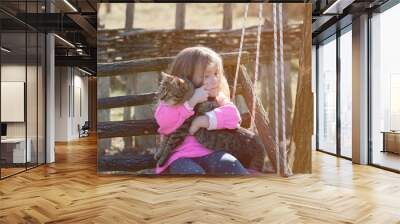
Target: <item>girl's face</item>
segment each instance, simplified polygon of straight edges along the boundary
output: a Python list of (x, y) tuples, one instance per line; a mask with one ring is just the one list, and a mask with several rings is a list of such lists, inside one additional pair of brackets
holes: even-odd
[(204, 71), (203, 75), (202, 70), (198, 65), (195, 72), (196, 73), (194, 73), (192, 82), (193, 82), (195, 86), (199, 87), (203, 85), (205, 86), (205, 90), (209, 90), (209, 96), (214, 97), (218, 96), (219, 90), (219, 83), (220, 81), (218, 75), (218, 69), (216, 64), (209, 64)]

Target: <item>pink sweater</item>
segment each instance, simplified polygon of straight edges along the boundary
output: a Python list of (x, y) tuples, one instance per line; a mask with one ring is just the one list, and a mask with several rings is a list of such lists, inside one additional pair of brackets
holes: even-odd
[[(186, 101), (183, 105), (170, 106), (162, 101), (161, 100), (155, 112), (155, 118), (159, 126), (158, 131), (162, 137), (173, 132), (183, 124), (185, 120), (194, 114), (193, 108), (190, 108)], [(206, 114), (209, 118), (210, 125), (207, 130), (222, 129), (234, 129), (240, 126), (241, 119), (239, 111), (232, 102), (223, 101), (222, 106), (214, 109)], [(180, 158), (189, 158), (205, 156), (213, 152), (211, 150), (206, 148), (199, 143), (193, 135), (187, 135), (182, 144), (178, 146), (170, 156), (162, 167), (156, 166), (156, 174), (162, 173), (174, 161)]]

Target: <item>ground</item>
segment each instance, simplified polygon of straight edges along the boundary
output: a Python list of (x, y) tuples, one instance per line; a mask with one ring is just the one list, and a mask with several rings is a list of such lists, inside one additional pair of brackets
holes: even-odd
[(96, 140), (94, 136), (65, 144), (56, 144), (56, 163), (42, 166), (0, 181), (0, 223), (149, 223), (360, 223), (400, 223), (400, 180), (399, 175), (373, 167), (352, 164), (350, 161), (318, 152), (313, 152), (313, 174), (300, 174), (285, 178), (274, 175), (266, 175), (258, 177), (223, 177), (219, 178), (201, 177), (159, 177), (151, 178), (128, 176), (98, 176), (96, 172)]
[[(176, 3), (135, 3), (134, 28), (157, 29), (175, 29), (175, 11)], [(223, 11), (223, 3), (192, 4), (187, 4), (186, 9), (185, 29), (222, 29)], [(111, 7), (111, 13), (106, 13), (106, 3), (100, 3), (99, 16), (100, 24), (105, 25), (105, 29), (125, 28), (125, 15), (126, 3), (113, 3)], [(241, 28), (243, 23), (244, 4), (233, 4), (233, 29)], [(249, 16), (246, 23), (247, 26), (256, 25), (258, 20), (257, 17), (257, 10), (258, 4), (252, 3), (250, 9)]]

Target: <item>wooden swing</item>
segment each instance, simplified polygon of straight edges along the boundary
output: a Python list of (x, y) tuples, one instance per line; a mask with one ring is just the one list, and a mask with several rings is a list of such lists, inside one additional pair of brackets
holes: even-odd
[[(278, 14), (281, 22), (279, 27), (280, 29), (280, 73), (278, 73), (277, 52), (277, 28), (276, 3), (273, 4), (274, 34), (274, 57), (275, 79), (275, 134), (274, 136), (271, 132), (272, 128), (268, 125), (266, 114), (262, 105), (256, 94), (256, 86), (258, 75), (261, 36), (262, 14), (263, 3), (259, 3), (259, 12), (258, 17), (259, 21), (257, 29), (257, 42), (255, 68), (254, 80), (252, 82), (247, 73), (245, 66), (240, 63), (241, 62), (246, 25), (246, 20), (249, 6), (247, 2), (245, 8), (245, 12), (240, 40), (239, 52), (237, 54), (235, 74), (231, 97), (232, 102), (235, 98), (238, 82), (241, 86), (241, 94), (247, 99), (252, 99), (246, 101), (247, 107), (251, 108), (250, 119), (250, 129), (258, 134), (267, 149), (267, 154), (270, 160), (271, 166), (277, 173), (283, 176), (290, 176), (292, 171), (288, 168), (286, 142), (286, 138), (284, 138), (280, 148), (279, 146), (278, 121), (278, 78), (280, 77), (281, 84), (282, 116), (282, 136), (286, 136), (285, 131), (285, 116), (284, 112), (285, 107), (284, 88), (283, 53), (282, 22), (282, 5), (279, 3)], [(107, 170), (132, 170), (132, 164), (136, 164), (134, 168), (136, 170), (155, 167), (155, 162), (151, 156), (138, 158), (131, 158), (129, 162), (123, 155), (119, 158), (115, 157), (111, 160), (102, 161), (107, 164)], [(131, 124), (125, 120), (123, 124), (128, 128), (134, 127), (138, 131), (137, 136), (141, 133), (147, 134), (153, 132), (158, 128), (155, 120), (148, 122), (131, 121)], [(111, 137), (126, 136), (119, 133), (113, 135), (112, 130), (116, 130), (111, 125), (119, 125), (114, 122), (103, 122), (99, 127), (99, 135)], [(118, 99), (99, 102), (100, 108), (107, 108), (107, 105), (117, 104), (122, 100), (128, 100), (125, 96)], [(105, 65), (97, 69), (101, 72), (107, 71), (108, 67)], [(126, 66), (126, 64), (117, 65), (113, 62), (112, 66)], [(167, 63), (171, 60), (166, 58), (164, 61)], [(124, 163), (117, 162), (124, 159)], [(140, 64), (140, 60), (134, 62)], [(239, 70), (242, 72), (239, 77)], [(141, 100), (145, 97), (139, 97)], [(124, 164), (127, 166), (120, 166)]]
[[(288, 166), (287, 155), (286, 130), (285, 101), (284, 69), (283, 48), (282, 4), (278, 4), (278, 14), (279, 18), (277, 20), (276, 3), (273, 3), (273, 12), (274, 34), (274, 83), (275, 123), (275, 142), (273, 149), (275, 152), (275, 162), (276, 160), (275, 171), (283, 176), (290, 176), (292, 173)], [(257, 38), (255, 69), (252, 92), (251, 117), (250, 130), (256, 132), (255, 116), (256, 110), (256, 103), (257, 99), (256, 92), (256, 88), (259, 72), (259, 55), (261, 38), (261, 28), (263, 21), (262, 15), (263, 3), (259, 3)], [(238, 57), (231, 99), (233, 100), (236, 94), (237, 82), (243, 45), (248, 9), (248, 2), (245, 7), (245, 11), (243, 23)], [(279, 88), (278, 83), (280, 80), (281, 92), (281, 97), (282, 139), (282, 143), (279, 145), (279, 138), (278, 99), (278, 90)], [(280, 73), (278, 71), (277, 36), (277, 23), (279, 23), (279, 36), (280, 62), (279, 60)], [(242, 68), (242, 73), (246, 73), (243, 66)]]

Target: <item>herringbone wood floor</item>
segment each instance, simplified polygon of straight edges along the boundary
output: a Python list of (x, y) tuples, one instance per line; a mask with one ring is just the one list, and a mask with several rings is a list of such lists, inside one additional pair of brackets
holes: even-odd
[(96, 171), (96, 139), (92, 137), (67, 144), (56, 144), (56, 163), (40, 167), (7, 179), (0, 181), (0, 223), (177, 223), (375, 223), (400, 223), (400, 175), (368, 166), (351, 165), (351, 162), (318, 152), (313, 152), (313, 173), (308, 175), (298, 175), (288, 178), (283, 178), (273, 175), (243, 178), (209, 178), (205, 177), (163, 178), (152, 178), (125, 176), (97, 176)]

